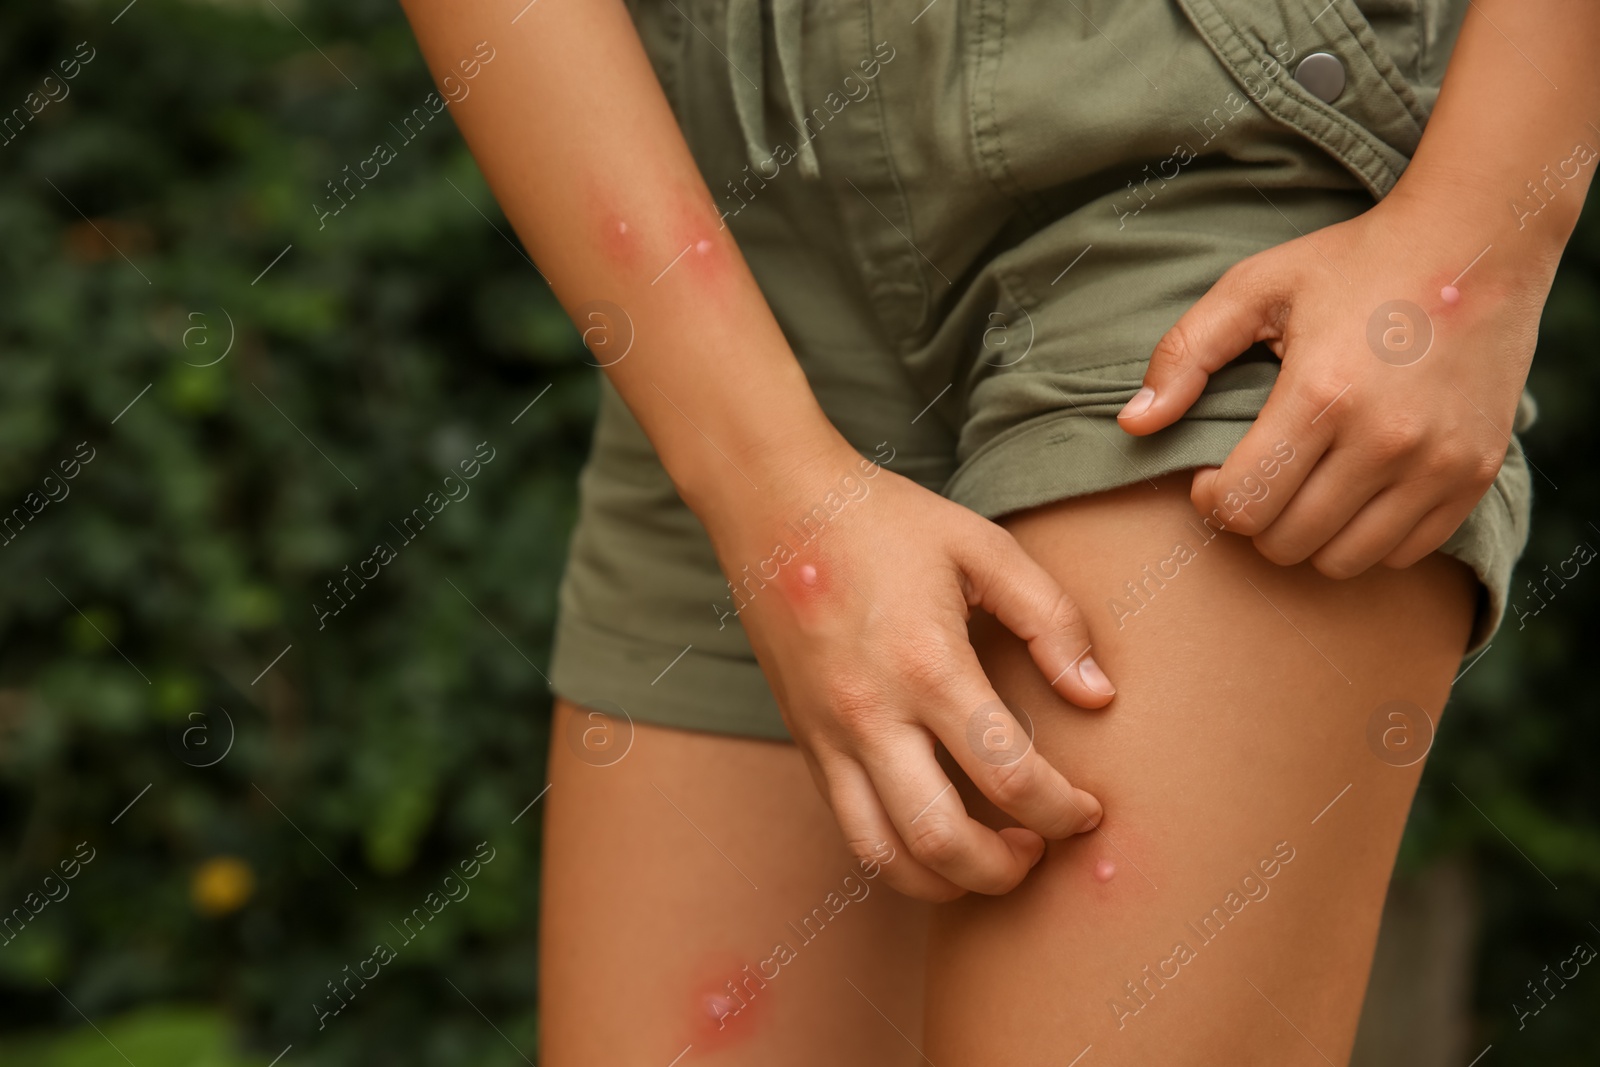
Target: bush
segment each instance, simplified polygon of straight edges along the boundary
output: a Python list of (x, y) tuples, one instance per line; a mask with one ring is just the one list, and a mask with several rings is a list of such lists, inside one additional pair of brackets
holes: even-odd
[[(392, 5), (191, 4), (143, 0), (112, 23), (120, 5), (11, 7), (0, 18), (7, 101), (21, 101), (53, 69), (70, 91), (0, 149), (0, 251), (15, 285), (0, 314), (7, 386), (0, 400), (0, 490), (6, 507), (47, 500), (0, 554), (8, 597), (0, 611), (0, 825), (6, 841), (5, 907), (19, 905), (83, 841), (95, 856), (0, 952), (2, 1025), (76, 1027), (152, 1003), (211, 1003), (271, 1056), (292, 1041), (296, 1063), (521, 1062), (478, 1009), (526, 1051), (534, 1048), (538, 811), (511, 822), (542, 788), (549, 697), (543, 680), (558, 578), (596, 395), (576, 334), (504, 224), (448, 117), (437, 117), (407, 142), (392, 130), (433, 91), (406, 25)], [(409, 943), (394, 931), (483, 841), (494, 859)], [(375, 139), (396, 143), (396, 157), (333, 218), (325, 183), (371, 153)], [(342, 1014), (319, 1021), (337, 983), (386, 940), (398, 954)], [(56, 65), (82, 42), (92, 57), (66, 82)]]

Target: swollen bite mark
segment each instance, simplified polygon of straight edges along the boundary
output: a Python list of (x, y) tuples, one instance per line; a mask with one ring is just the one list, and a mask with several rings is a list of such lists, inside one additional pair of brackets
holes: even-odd
[(829, 600), (833, 591), (831, 577), (813, 564), (792, 561), (789, 566), (782, 568), (774, 580), (791, 609), (802, 619), (814, 620), (816, 611)]
[(715, 993), (706, 993), (702, 999), (702, 1007), (704, 1012), (705, 1020), (720, 1030), (724, 1025), (724, 1021), (734, 1012), (735, 1002), (729, 997)]
[(1446, 304), (1451, 305), (1455, 305), (1460, 302), (1461, 296), (1459, 289), (1453, 285), (1445, 285), (1440, 292), (1440, 298)]
[(761, 1022), (767, 1014), (772, 994), (762, 973), (732, 956), (719, 953), (702, 963), (690, 980), (686, 1030), (681, 1039), (689, 1042), (699, 1053), (725, 1049), (745, 1042), (761, 1029)]
[(598, 232), (599, 243), (607, 259), (617, 267), (625, 269), (636, 269), (640, 259), (640, 252), (635, 233), (629, 224), (614, 214), (606, 212), (600, 220)]
[(699, 235), (691, 233), (689, 245), (686, 251), (692, 251), (693, 255), (688, 256), (686, 266), (692, 276), (698, 279), (702, 293), (722, 292), (729, 275), (731, 241), (719, 241), (703, 235), (706, 230), (697, 227)]
[(670, 235), (673, 254), (682, 254), (683, 262), (669, 277), (679, 280), (676, 276), (685, 270), (696, 280), (701, 296), (722, 292), (730, 275), (730, 269), (738, 255), (727, 232), (726, 222), (709, 201), (703, 201), (697, 196), (685, 196), (673, 208), (664, 228), (665, 234)]
[(1101, 859), (1094, 867), (1093, 875), (1096, 880), (1102, 883), (1108, 883), (1116, 874), (1116, 865), (1107, 859)]

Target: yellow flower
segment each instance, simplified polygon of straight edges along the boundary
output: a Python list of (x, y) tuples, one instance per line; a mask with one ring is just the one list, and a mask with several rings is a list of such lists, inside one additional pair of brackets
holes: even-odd
[(209, 858), (196, 869), (191, 882), (191, 897), (198, 911), (212, 917), (228, 914), (243, 906), (254, 891), (254, 874), (249, 865), (238, 857), (224, 855)]

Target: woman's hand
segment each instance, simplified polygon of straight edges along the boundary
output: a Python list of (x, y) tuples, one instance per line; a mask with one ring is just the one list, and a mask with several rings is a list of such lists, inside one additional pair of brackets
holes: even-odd
[[(989, 685), (967, 636), (970, 609), (984, 608), (1029, 644), (1033, 659), (1061, 696), (1083, 707), (1102, 707), (1115, 691), (1089, 655), (1088, 631), (1077, 609), (1051, 577), (998, 525), (858, 456), (841, 441), (787, 476), (761, 479), (768, 489), (707, 524), (733, 589), (733, 601), (793, 735), (857, 856), (882, 861), (881, 843), (892, 845), (896, 859), (883, 868), (891, 884), (912, 896), (946, 901), (969, 889), (994, 895), (1014, 888), (1043, 854), (1045, 838), (1064, 838), (1096, 826), (1102, 813), (1097, 799), (1073, 786), (1041, 757)], [(981, 791), (1023, 825), (997, 832), (971, 819), (934, 754), (940, 740)]]
[[(1175, 422), (1198, 398), (1209, 376), (1256, 342), (1266, 342), (1282, 362), (1282, 370), (1259, 418), (1220, 468), (1201, 469), (1193, 478), (1192, 501), (1202, 513), (1218, 512), (1228, 529), (1251, 537), (1263, 556), (1283, 566), (1309, 561), (1329, 578), (1354, 577), (1377, 563), (1405, 568), (1440, 547), (1457, 529), (1491, 485), (1511, 444), (1512, 420), (1532, 357), (1540, 312), (1550, 282), (1549, 256), (1521, 256), (1514, 240), (1468, 251), (1446, 212), (1451, 200), (1434, 192), (1425, 200), (1393, 196), (1363, 215), (1253, 256), (1231, 269), (1158, 343), (1141, 390), (1118, 417), (1121, 427), (1136, 435), (1151, 434)], [(1269, 484), (1254, 476), (1281, 441), (1294, 451)]]

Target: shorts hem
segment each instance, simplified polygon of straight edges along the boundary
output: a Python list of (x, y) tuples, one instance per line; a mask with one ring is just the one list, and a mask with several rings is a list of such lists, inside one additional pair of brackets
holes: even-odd
[(942, 491), (945, 496), (990, 519), (1079, 496), (1120, 488), (1186, 469), (1219, 465), (1248, 432), (1250, 422), (1188, 419), (1143, 439), (1128, 434), (1113, 422), (1064, 412), (1022, 426), (969, 460), (951, 478)]
[[(1027, 509), (1146, 482), (1182, 470), (1221, 465), (1249, 430), (1254, 419), (1186, 419), (1146, 438), (1126, 434), (1114, 421), (1062, 412), (1022, 426), (968, 459), (948, 481), (942, 495), (992, 520)], [(1526, 530), (1519, 530), (1504, 481), (1517, 476), (1513, 456), (1508, 455), (1508, 467), (1458, 530), (1439, 550), (1472, 568), (1482, 590), (1465, 659), (1486, 648), (1505, 616), (1511, 570), (1525, 543)]]
[(550, 674), (554, 693), (580, 706), (597, 706), (612, 713), (621, 708), (629, 720), (682, 729), (770, 740), (792, 741), (758, 662), (672, 645), (608, 629), (564, 609), (558, 622)]

